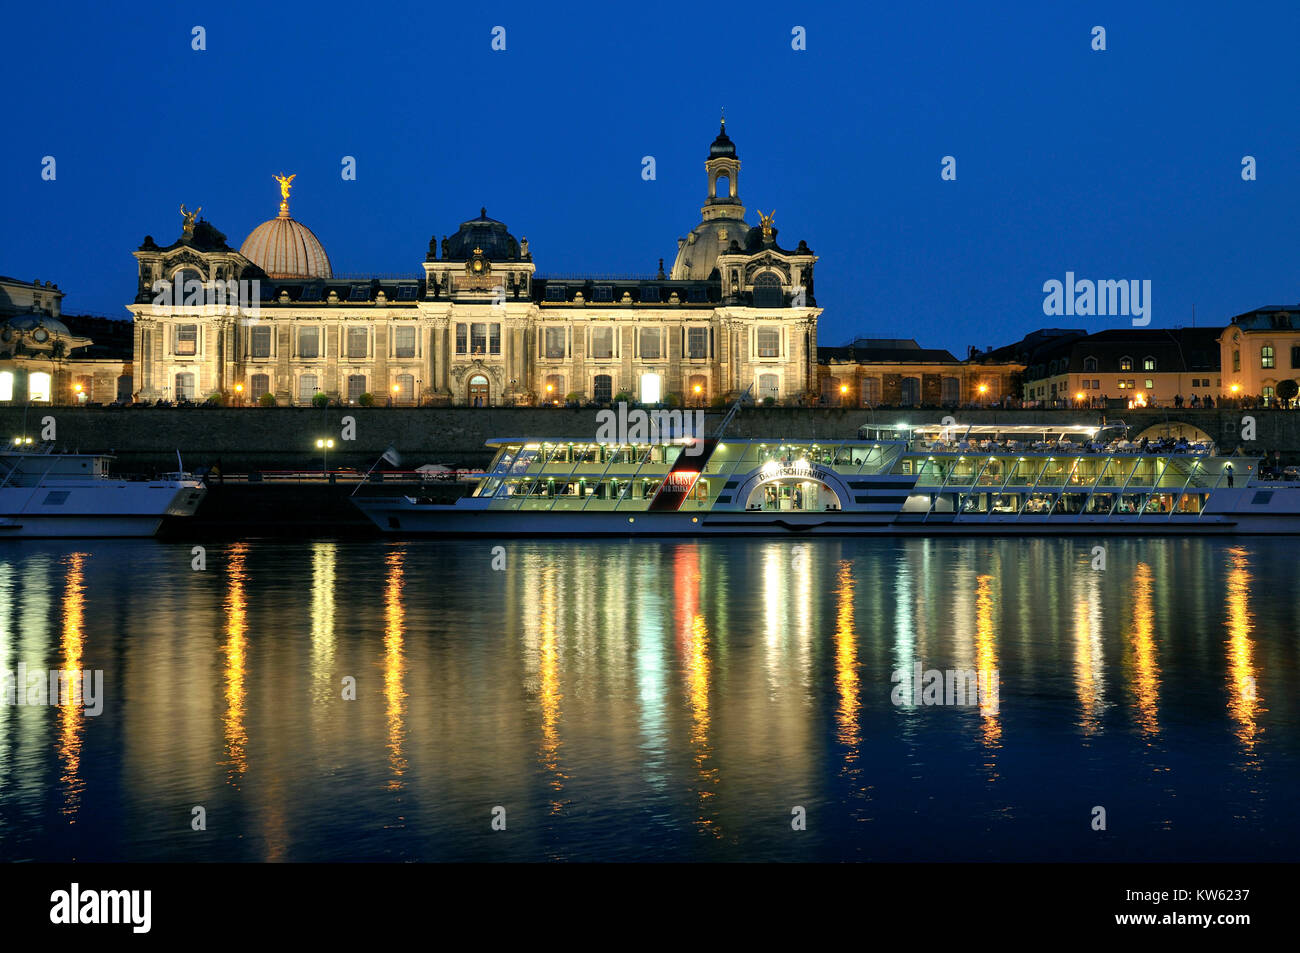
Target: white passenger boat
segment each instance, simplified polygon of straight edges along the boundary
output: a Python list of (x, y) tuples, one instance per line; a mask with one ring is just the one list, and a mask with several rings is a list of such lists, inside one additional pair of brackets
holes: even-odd
[(188, 517), (195, 512), (206, 490), (201, 483), (184, 473), (167, 474), (158, 479), (131, 479), (109, 475), (111, 456), (100, 454), (56, 453), (47, 445), (31, 449), (0, 450), (0, 540), (33, 537), (144, 537), (156, 534), (165, 516)]
[(680, 536), (778, 534), (817, 535), (1300, 534), (1300, 483), (1260, 480), (1259, 457), (1220, 455), (1212, 444), (1130, 442), (1108, 427), (934, 426), (862, 429), (857, 440), (772, 440), (697, 438), (611, 444), (585, 439), (491, 439), (496, 456), (472, 495), (442, 506), (416, 497), (356, 499), (358, 506), (384, 532), (406, 534), (509, 536)]

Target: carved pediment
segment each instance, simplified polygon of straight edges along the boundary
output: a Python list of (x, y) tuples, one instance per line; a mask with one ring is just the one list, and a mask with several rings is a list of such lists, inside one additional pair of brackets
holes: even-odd
[(456, 365), (451, 370), (451, 375), (458, 384), (463, 383), (466, 378), (475, 374), (482, 374), (488, 377), (492, 384), (499, 388), (504, 380), (502, 371), (499, 367), (486, 364), (480, 359), (476, 359), (471, 362)]

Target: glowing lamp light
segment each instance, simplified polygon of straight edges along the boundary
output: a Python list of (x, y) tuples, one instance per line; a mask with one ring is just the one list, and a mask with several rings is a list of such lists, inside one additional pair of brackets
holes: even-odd
[(1083, 392), (1077, 392), (1076, 395), (1076, 400), (1080, 401), (1084, 400), (1085, 396)]
[(694, 387), (694, 391), (697, 395), (702, 392), (702, 386), (697, 383)]
[(840, 387), (840, 394), (847, 394), (849, 389), (847, 385), (843, 384)]
[(78, 393), (82, 393), (83, 387), (79, 382), (74, 386), (74, 390)]
[(1230, 389), (1233, 394), (1237, 393), (1240, 389), (1240, 385), (1236, 383), (1232, 384)]
[(978, 390), (980, 394), (985, 394), (988, 390), (988, 386), (985, 384), (979, 384)]

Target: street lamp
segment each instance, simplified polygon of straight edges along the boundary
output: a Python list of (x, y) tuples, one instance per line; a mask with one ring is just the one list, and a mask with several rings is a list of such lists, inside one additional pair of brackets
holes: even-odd
[(242, 406), (242, 397), (243, 387), (242, 383), (236, 383), (234, 387), (236, 394), (236, 406)]
[(316, 440), (316, 447), (322, 450), (323, 454), (323, 475), (327, 473), (327, 462), (328, 450), (334, 447), (334, 439), (321, 438)]

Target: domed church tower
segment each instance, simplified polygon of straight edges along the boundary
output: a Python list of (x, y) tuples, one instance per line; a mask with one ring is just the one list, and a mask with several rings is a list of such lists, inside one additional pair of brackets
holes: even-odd
[(740, 166), (735, 145), (726, 133), (724, 116), (718, 136), (711, 144), (705, 166), (708, 182), (706, 203), (701, 207), (702, 221), (687, 237), (678, 240), (678, 253), (670, 274), (672, 280), (704, 280), (718, 277), (716, 262), (718, 256), (727, 251), (733, 241), (745, 244), (750, 227), (744, 218), (745, 210), (738, 195), (738, 177)]

